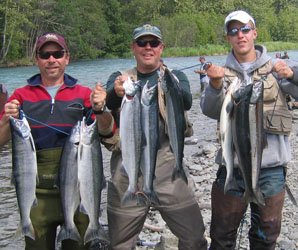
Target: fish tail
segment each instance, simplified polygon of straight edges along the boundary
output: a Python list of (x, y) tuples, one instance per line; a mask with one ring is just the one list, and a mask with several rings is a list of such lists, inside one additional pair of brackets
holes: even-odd
[(149, 191), (144, 191), (144, 193), (149, 201), (153, 204), (156, 205), (160, 205), (160, 201), (156, 192), (154, 191), (156, 190), (151, 190)]
[(68, 229), (63, 225), (58, 235), (57, 240), (59, 242), (66, 239), (72, 239), (72, 240), (80, 242), (81, 241), (81, 237), (76, 226), (74, 224), (73, 227)]
[(22, 234), (22, 233), (26, 236), (31, 238), (31, 239), (35, 240), (35, 231), (31, 222), (30, 220), (30, 222), (27, 226), (23, 226), (22, 228), (21, 222), (19, 225), (15, 234), (15, 235), (18, 239)]
[(27, 227), (23, 227), (23, 234), (26, 236), (31, 238), (31, 239), (35, 240), (35, 231), (31, 222), (30, 223)]
[(246, 204), (248, 204), (252, 202), (255, 202), (255, 200), (252, 193), (247, 191), (246, 190), (243, 196), (242, 201)]
[(179, 168), (180, 169), (175, 168), (173, 171), (172, 176), (172, 182), (176, 180), (178, 178), (180, 178), (185, 181), (186, 184), (188, 184), (188, 180), (185, 173), (183, 169)]
[(135, 192), (133, 192), (129, 190), (128, 189), (124, 195), (123, 199), (122, 200), (122, 204), (124, 205), (128, 204), (136, 199), (136, 195)]
[(254, 198), (254, 201), (256, 204), (265, 206), (265, 200), (263, 195), (259, 187), (258, 188), (253, 190), (255, 200)]
[(228, 178), (227, 176), (225, 183), (224, 190), (224, 194), (225, 194), (230, 190), (237, 189), (238, 187), (236, 180), (233, 175), (231, 178)]
[(108, 242), (109, 241), (104, 230), (100, 224), (99, 227), (100, 228), (94, 228), (90, 227), (90, 223), (86, 231), (84, 238), (84, 245), (88, 244), (87, 243), (96, 239), (101, 240)]

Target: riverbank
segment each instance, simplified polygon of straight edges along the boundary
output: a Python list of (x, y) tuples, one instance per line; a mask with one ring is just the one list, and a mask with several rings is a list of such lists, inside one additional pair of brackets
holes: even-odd
[[(220, 45), (210, 44), (205, 45), (201, 45), (197, 47), (173, 48), (169, 48), (165, 47), (163, 54), (163, 57), (178, 57), (199, 56), (210, 56), (223, 55), (228, 54), (231, 50), (231, 46), (228, 44)], [(298, 43), (284, 42), (275, 42), (262, 42), (259, 43), (266, 46), (269, 52), (276, 51), (298, 50)], [(28, 58), (24, 58), (14, 61), (0, 64), (0, 68), (16, 67), (23, 66), (30, 66), (34, 65), (34, 61)], [(126, 52), (122, 58), (133, 58), (133, 55), (131, 51)], [(119, 57), (109, 55), (108, 57), (102, 58), (97, 59), (119, 59)], [(81, 61), (79, 58), (71, 58), (71, 62)]]

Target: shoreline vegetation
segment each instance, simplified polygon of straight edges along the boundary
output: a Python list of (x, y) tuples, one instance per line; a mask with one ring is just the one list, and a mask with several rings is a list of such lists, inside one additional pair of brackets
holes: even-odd
[[(207, 56), (212, 56), (223, 55), (227, 54), (231, 51), (231, 47), (227, 44), (223, 45), (208, 44), (206, 45), (201, 45), (197, 47), (179, 47), (165, 48), (163, 53), (163, 57), (174, 57)], [(263, 45), (267, 47), (268, 52), (277, 51), (298, 50), (298, 43), (290, 42), (275, 42), (267, 42), (255, 43)], [(22, 58), (24, 59), (17, 60), (13, 62), (9, 62), (0, 64), (0, 68), (4, 68), (24, 66), (33, 66), (35, 61), (28, 58)], [(97, 59), (118, 59), (119, 57), (109, 54), (108, 56), (101, 58)], [(133, 56), (131, 52), (126, 52), (122, 58), (132, 58)], [(73, 61), (80, 61), (80, 59), (70, 60)], [(85, 58), (81, 60), (86, 60)], [(92, 60), (94, 59), (89, 59)]]

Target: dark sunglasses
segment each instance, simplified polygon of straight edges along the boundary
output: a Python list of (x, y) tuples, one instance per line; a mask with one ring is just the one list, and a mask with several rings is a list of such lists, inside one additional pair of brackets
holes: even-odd
[(159, 40), (136, 40), (135, 43), (140, 47), (145, 47), (147, 44), (148, 42), (152, 48), (154, 48), (158, 47), (161, 43), (161, 41)]
[(52, 56), (56, 59), (59, 59), (63, 57), (65, 53), (65, 51), (61, 50), (62, 51), (46, 52), (42, 52), (42, 51), (38, 53), (39, 57), (39, 58), (44, 59), (45, 59), (45, 60), (50, 58), (50, 56)]
[(227, 34), (229, 36), (235, 36), (239, 33), (237, 32), (240, 31), (244, 34), (246, 34), (250, 32), (253, 28), (249, 26), (245, 25), (246, 26), (243, 26), (239, 28), (234, 28), (228, 31)]

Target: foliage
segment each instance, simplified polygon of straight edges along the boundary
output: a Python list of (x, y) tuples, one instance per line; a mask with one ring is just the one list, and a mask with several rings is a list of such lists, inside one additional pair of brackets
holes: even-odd
[(225, 40), (223, 26), (225, 18), (228, 13), (237, 9), (242, 9), (248, 11), (255, 18), (258, 30), (257, 42), (263, 43), (269, 41), (298, 42), (298, 0), (265, 0), (261, 2), (257, 0), (246, 1), (240, 0), (199, 0), (76, 0), (0, 0), (0, 63), (22, 61), (33, 61), (35, 46), (38, 36), (48, 32), (56, 32), (64, 36), (70, 50), (72, 59), (91, 59), (103, 57), (123, 57), (131, 55), (129, 43), (130, 45), (134, 28), (149, 23), (157, 26), (161, 29), (166, 47), (165, 54), (178, 55), (187, 55), (195, 53), (200, 54), (221, 53), (225, 53), (230, 49)]

